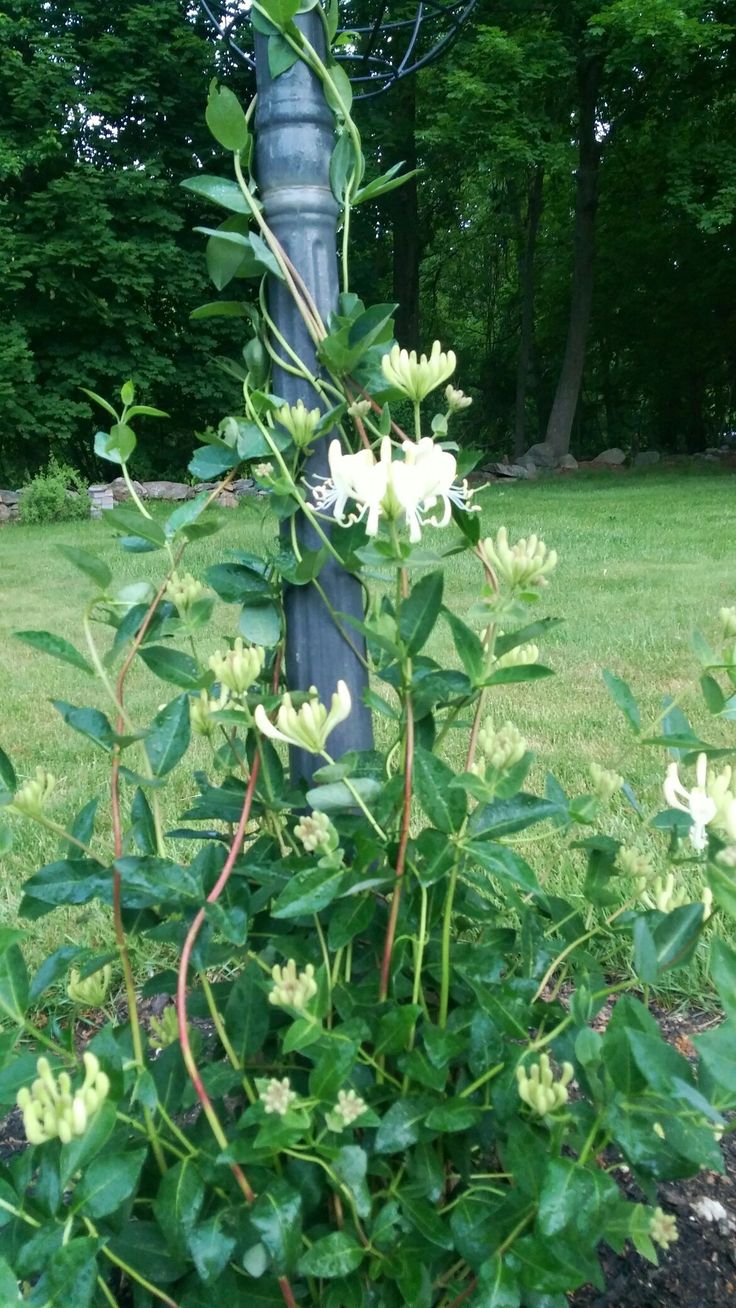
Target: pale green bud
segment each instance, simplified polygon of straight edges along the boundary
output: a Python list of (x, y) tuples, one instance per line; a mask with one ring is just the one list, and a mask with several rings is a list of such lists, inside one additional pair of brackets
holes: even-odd
[(272, 976), (274, 983), (268, 997), (272, 1004), (291, 1008), (302, 1012), (308, 1003), (317, 993), (318, 987), (314, 977), (314, 966), (308, 963), (303, 971), (298, 973), (294, 959), (289, 959), (284, 968), (276, 964), (272, 969)]
[(456, 368), (456, 357), (453, 351), (443, 352), (439, 341), (434, 341), (429, 357), (423, 354), (418, 358), (415, 351), (408, 352), (395, 344), (391, 351), (383, 356), (381, 361), (383, 374), (390, 385), (401, 391), (414, 403), (420, 403), (429, 393), (448, 379)]
[(691, 902), (691, 897), (686, 888), (682, 887), (676, 888), (674, 873), (670, 872), (664, 877), (658, 877), (645, 890), (642, 885), (639, 890), (641, 900), (648, 908), (657, 910), (663, 913), (668, 913)]
[(278, 1116), (284, 1116), (288, 1111), (291, 1105), (298, 1097), (296, 1092), (291, 1089), (290, 1081), (287, 1076), (282, 1079), (272, 1078), (267, 1081), (259, 1083), (259, 1098), (262, 1103), (267, 1114), (274, 1114)]
[(151, 1018), (150, 1027), (150, 1043), (154, 1048), (163, 1049), (176, 1042), (179, 1036), (179, 1031), (177, 1013), (174, 1005), (169, 1005), (164, 1010), (160, 1018), (155, 1016)]
[(708, 773), (706, 780), (706, 794), (715, 803), (715, 814), (710, 820), (713, 826), (727, 833), (731, 838), (736, 838), (736, 794), (732, 788), (733, 769), (727, 765), (721, 772), (715, 775)]
[(514, 546), (509, 546), (507, 528), (500, 527), (494, 539), (489, 537), (479, 543), (479, 550), (483, 561), (494, 571), (497, 576), (513, 588), (541, 587), (547, 584), (547, 577), (557, 565), (558, 557), (555, 550), (548, 550), (545, 544), (536, 534), (519, 540)]
[(478, 736), (478, 746), (485, 758), (486, 764), (500, 772), (514, 767), (523, 757), (527, 749), (527, 742), (512, 722), (506, 722), (496, 731), (490, 717), (482, 726)]
[(294, 833), (306, 852), (310, 853), (322, 848), (333, 849), (337, 847), (338, 838), (335, 830), (327, 815), (321, 812), (315, 812), (301, 818), (299, 823), (294, 827)]
[(28, 779), (18, 790), (13, 797), (12, 806), (15, 810), (25, 816), (32, 818), (38, 818), (43, 816), (45, 807), (55, 786), (55, 778), (53, 774), (38, 766), (33, 777)]
[(604, 769), (596, 761), (588, 765), (595, 795), (604, 803), (610, 802), (613, 797), (624, 785), (624, 778), (613, 771)]
[(315, 429), (322, 416), (319, 408), (308, 410), (300, 398), (295, 406), (285, 405), (276, 412), (275, 416), (277, 420), (290, 434), (297, 448), (306, 449), (314, 439)]
[(543, 1053), (538, 1062), (532, 1064), (528, 1070), (520, 1063), (516, 1069), (517, 1083), (519, 1096), (534, 1112), (541, 1116), (545, 1116), (556, 1111), (566, 1103), (569, 1097), (567, 1088), (574, 1076), (574, 1067), (568, 1062), (563, 1063), (560, 1076), (555, 1079), (548, 1054)]
[(203, 597), (206, 592), (204, 586), (189, 573), (185, 573), (181, 577), (175, 570), (167, 583), (164, 593), (164, 598), (174, 604), (180, 614), (184, 615), (189, 610), (193, 603)]
[(728, 639), (736, 637), (736, 607), (724, 607), (720, 609), (719, 615), (722, 626), (724, 639)]
[(245, 646), (241, 637), (237, 637), (232, 648), (225, 655), (218, 651), (209, 658), (209, 666), (221, 684), (236, 695), (243, 696), (261, 674), (265, 661), (265, 650), (258, 646)]
[(274, 468), (271, 462), (266, 461), (255, 465), (252, 469), (253, 475), (261, 481), (267, 481), (271, 479), (274, 472)]
[(338, 1133), (355, 1122), (367, 1111), (368, 1104), (351, 1089), (347, 1091), (339, 1090), (337, 1098), (337, 1102), (332, 1110), (326, 1114), (326, 1123), (329, 1129)]
[(624, 875), (635, 878), (643, 884), (654, 875), (654, 867), (650, 858), (647, 854), (630, 847), (622, 846), (616, 856), (616, 865)]
[(539, 658), (539, 649), (536, 644), (529, 642), (518, 646), (508, 651), (493, 662), (492, 670), (525, 666), (537, 663)]
[(190, 723), (192, 731), (197, 735), (208, 737), (216, 731), (216, 725), (212, 718), (212, 703), (206, 691), (202, 690), (198, 698), (191, 698), (190, 703)]
[(370, 414), (372, 407), (370, 399), (360, 399), (352, 402), (347, 409), (347, 413), (354, 421), (358, 419), (362, 420)]
[(25, 1133), (30, 1144), (38, 1145), (57, 1137), (63, 1145), (84, 1134), (90, 1118), (97, 1110), (109, 1093), (110, 1085), (107, 1075), (100, 1070), (99, 1061), (93, 1053), (86, 1051), (83, 1056), (85, 1076), (82, 1086), (73, 1094), (70, 1075), (63, 1071), (55, 1078), (47, 1059), (42, 1057), (37, 1060), (38, 1077), (30, 1089), (23, 1087), (18, 1093), (16, 1102), (22, 1113)]
[(677, 1224), (675, 1217), (664, 1212), (662, 1208), (658, 1207), (654, 1209), (649, 1228), (649, 1235), (653, 1242), (665, 1250), (678, 1239)]
[(472, 404), (472, 398), (464, 394), (462, 390), (454, 387), (449, 383), (444, 392), (448, 408), (448, 413), (455, 413), (467, 408)]
[(111, 984), (112, 969), (110, 964), (105, 964), (103, 968), (81, 980), (78, 969), (71, 969), (67, 989), (67, 996), (74, 1003), (93, 1008), (101, 1008), (104, 1004)]

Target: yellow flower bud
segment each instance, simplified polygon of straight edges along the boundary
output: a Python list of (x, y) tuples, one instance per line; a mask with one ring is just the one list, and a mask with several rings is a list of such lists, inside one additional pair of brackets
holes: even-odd
[(107, 963), (100, 969), (82, 980), (78, 969), (71, 969), (67, 989), (67, 996), (73, 1002), (86, 1007), (101, 1008), (104, 1004), (110, 987), (112, 972), (111, 964)]
[(308, 410), (300, 398), (295, 406), (285, 405), (276, 412), (275, 417), (291, 436), (296, 446), (300, 449), (306, 449), (314, 439), (315, 429), (322, 416), (319, 408)]
[(55, 786), (55, 778), (53, 774), (38, 766), (33, 777), (28, 779), (16, 792), (12, 801), (12, 808), (23, 815), (32, 818), (42, 817), (47, 802)]
[(736, 636), (736, 607), (721, 607), (719, 614), (723, 631), (723, 635), (725, 639), (730, 639)]
[(276, 964), (272, 969), (273, 987), (269, 994), (269, 1002), (275, 1005), (288, 1007), (302, 1012), (312, 997), (317, 994), (318, 987), (314, 977), (314, 967), (309, 963), (302, 972), (298, 972), (294, 960), (290, 958), (284, 968)]
[(316, 688), (311, 690), (312, 697), (298, 709), (293, 706), (290, 695), (286, 693), (277, 714), (275, 724), (270, 721), (263, 706), (258, 704), (254, 713), (255, 724), (264, 735), (315, 754), (323, 754), (327, 739), (332, 730), (349, 716), (352, 706), (350, 694), (345, 681), (338, 681), (336, 691), (333, 695), (329, 711), (317, 698)]
[(509, 545), (507, 528), (500, 527), (495, 539), (489, 537), (481, 541), (478, 548), (483, 561), (503, 580), (513, 589), (542, 587), (547, 584), (547, 577), (557, 565), (558, 557), (555, 550), (548, 550), (544, 542), (536, 535), (520, 539), (513, 547)]
[(489, 717), (481, 728), (478, 737), (478, 746), (484, 756), (486, 764), (500, 772), (514, 767), (523, 757), (527, 749), (527, 742), (512, 722), (506, 722), (497, 731)]
[(622, 846), (619, 850), (616, 857), (616, 864), (623, 875), (633, 877), (644, 883), (654, 875), (654, 867), (650, 858), (647, 854), (630, 847)]
[(563, 1063), (560, 1076), (555, 1079), (548, 1054), (543, 1053), (538, 1062), (532, 1064), (528, 1070), (520, 1063), (516, 1069), (518, 1092), (521, 1100), (540, 1116), (545, 1116), (556, 1111), (568, 1101), (568, 1086), (574, 1076), (574, 1068), (569, 1062)]
[(610, 802), (613, 797), (624, 785), (624, 778), (613, 771), (604, 769), (596, 761), (588, 765), (595, 795), (604, 803)]
[(193, 604), (206, 593), (204, 586), (189, 573), (185, 573), (181, 577), (175, 570), (169, 579), (164, 592), (164, 598), (174, 604), (181, 615), (186, 614)]
[(472, 398), (464, 394), (462, 390), (454, 387), (449, 383), (444, 392), (448, 408), (448, 413), (455, 413), (467, 408), (472, 404)]
[(494, 660), (491, 670), (526, 666), (537, 663), (539, 658), (539, 649), (536, 644), (530, 642), (520, 645), (508, 651), (500, 657)]
[(235, 695), (243, 697), (261, 674), (265, 661), (265, 650), (258, 646), (245, 646), (241, 637), (237, 637), (231, 649), (225, 655), (218, 651), (209, 658), (209, 666), (220, 683)]
[(401, 391), (414, 403), (419, 403), (434, 389), (439, 386), (451, 376), (456, 366), (456, 356), (452, 351), (442, 352), (439, 341), (434, 341), (429, 357), (423, 354), (418, 359), (415, 351), (408, 352), (395, 344), (391, 351), (383, 356), (381, 361), (383, 374), (390, 385)]
[(153, 1048), (162, 1049), (174, 1043), (179, 1037), (178, 1019), (176, 1007), (172, 1004), (165, 1008), (160, 1018), (155, 1016), (151, 1018), (150, 1026), (151, 1032), (150, 1041)]
[(666, 1213), (658, 1206), (653, 1213), (649, 1229), (649, 1233), (653, 1242), (665, 1250), (678, 1239), (677, 1224), (675, 1217)]

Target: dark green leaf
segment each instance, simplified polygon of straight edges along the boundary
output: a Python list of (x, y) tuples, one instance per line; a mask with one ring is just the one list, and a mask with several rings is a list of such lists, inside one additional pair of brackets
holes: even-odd
[(208, 445), (196, 449), (188, 465), (189, 473), (203, 481), (217, 480), (225, 473), (237, 467), (240, 461), (240, 456), (237, 450), (224, 446), (212, 446)]
[(98, 1240), (91, 1238), (75, 1238), (52, 1254), (45, 1270), (26, 1301), (30, 1308), (76, 1308), (91, 1308), (96, 1287)]
[(469, 830), (474, 837), (499, 838), (525, 829), (529, 826), (548, 819), (559, 817), (562, 811), (560, 805), (553, 800), (532, 795), (523, 791), (508, 799), (499, 799), (476, 809), (470, 817)]
[(245, 114), (236, 95), (225, 86), (218, 86), (217, 80), (213, 79), (210, 85), (207, 105), (205, 115), (208, 128), (218, 143), (228, 150), (235, 152), (243, 151), (248, 148), (249, 134)]
[(462, 790), (452, 789), (450, 784), (454, 777), (452, 769), (435, 755), (418, 746), (414, 753), (414, 771), (413, 775), (416, 795), (425, 813), (439, 830), (450, 833), (459, 831), (465, 819), (467, 808), (467, 798)]
[(112, 874), (93, 860), (75, 858), (71, 860), (62, 860), (45, 866), (27, 880), (23, 885), (24, 895), (22, 910), (25, 915), (36, 918), (56, 906), (86, 903), (95, 898), (101, 898), (105, 902), (111, 902), (112, 886)]
[(331, 1279), (347, 1276), (359, 1267), (363, 1259), (365, 1251), (354, 1237), (343, 1231), (336, 1231), (317, 1240), (299, 1259), (299, 1270), (302, 1275)]
[(260, 603), (272, 598), (272, 586), (263, 573), (245, 564), (234, 562), (227, 562), (215, 565), (207, 569), (206, 578), (208, 583), (221, 599), (227, 603), (246, 603), (254, 601)]
[(112, 574), (107, 565), (94, 554), (87, 550), (63, 544), (59, 544), (56, 549), (77, 568), (95, 582), (101, 590), (105, 591), (112, 581)]
[(719, 937), (715, 937), (712, 941), (710, 955), (710, 975), (715, 985), (722, 1004), (728, 1016), (732, 1018), (736, 1018), (736, 952), (732, 947)]
[(153, 1211), (160, 1228), (165, 1235), (170, 1248), (176, 1256), (182, 1256), (205, 1199), (205, 1186), (194, 1161), (187, 1157), (168, 1169), (162, 1178), (153, 1205)]
[(113, 1253), (159, 1287), (176, 1281), (183, 1275), (186, 1265), (184, 1261), (171, 1256), (164, 1236), (153, 1222), (130, 1220), (120, 1233), (113, 1236), (108, 1245)]
[(94, 676), (94, 670), (86, 659), (65, 639), (52, 633), (44, 631), (21, 631), (14, 633), (16, 638), (31, 646), (89, 674)]
[(234, 982), (225, 1010), (225, 1023), (229, 1038), (239, 1058), (244, 1062), (251, 1058), (260, 1051), (269, 1028), (271, 1006), (260, 982), (256, 966), (251, 962)]
[(425, 1097), (409, 1097), (395, 1101), (384, 1116), (376, 1134), (374, 1147), (377, 1154), (401, 1153), (418, 1140), (428, 1111), (432, 1104), (432, 1100)]
[(17, 786), (17, 778), (12, 764), (6, 753), (0, 747), (0, 791), (3, 789), (14, 793)]
[(213, 204), (240, 214), (250, 215), (250, 208), (244, 197), (238, 184), (232, 180), (205, 174), (200, 175), (181, 182), (181, 186)]
[(250, 1212), (250, 1219), (270, 1255), (275, 1273), (279, 1276), (288, 1275), (293, 1268), (299, 1255), (301, 1246), (301, 1216), (302, 1200), (298, 1192), (282, 1179), (276, 1179), (266, 1192), (260, 1195)]
[(114, 742), (114, 734), (110, 722), (102, 712), (94, 708), (78, 707), (59, 700), (52, 700), (52, 704), (57, 710), (66, 724), (76, 731), (85, 736), (107, 752), (111, 749)]
[(173, 684), (187, 690), (196, 690), (212, 680), (210, 673), (202, 673), (194, 659), (184, 652), (165, 646), (145, 646), (140, 649), (139, 655), (151, 672), (162, 680)]
[(419, 652), (433, 630), (442, 604), (443, 582), (443, 573), (437, 570), (422, 577), (415, 585), (408, 599), (403, 601), (399, 615), (399, 633), (407, 653), (413, 655)]
[(126, 424), (116, 423), (111, 428), (109, 433), (98, 431), (95, 436), (94, 449), (97, 456), (118, 465), (126, 464), (136, 447), (137, 441), (134, 431)]
[(167, 775), (176, 765), (189, 748), (190, 736), (189, 700), (186, 695), (181, 695), (172, 700), (157, 714), (145, 739), (145, 748), (154, 776), (159, 777)]
[(220, 1277), (232, 1254), (236, 1243), (235, 1237), (226, 1233), (222, 1230), (220, 1217), (214, 1217), (205, 1223), (191, 1230), (188, 1236), (187, 1245), (195, 1264), (199, 1276), (205, 1285), (215, 1281)]
[(291, 877), (273, 905), (272, 914), (276, 919), (289, 919), (319, 913), (336, 898), (345, 877), (345, 870), (341, 865), (336, 868), (309, 867)]
[[(7, 928), (0, 928), (0, 1010), (12, 1023), (22, 1024), (29, 1002), (29, 977), (23, 954), (14, 940), (20, 933)], [(2, 936), (12, 941), (3, 947)]]
[(496, 1255), (481, 1265), (478, 1275), (477, 1302), (479, 1308), (518, 1308), (521, 1303), (521, 1293), (518, 1280), (510, 1269), (502, 1256)]
[(606, 669), (603, 673), (603, 680), (616, 706), (624, 713), (633, 731), (638, 735), (641, 729), (641, 718), (638, 705), (627, 683)]
[(156, 520), (146, 516), (130, 505), (120, 504), (113, 509), (105, 513), (104, 518), (106, 525), (141, 538), (159, 547), (164, 545), (166, 539), (164, 530)]
[(146, 1157), (145, 1149), (130, 1153), (106, 1153), (92, 1161), (74, 1192), (71, 1209), (93, 1219), (105, 1217), (117, 1211), (128, 1198), (135, 1192), (142, 1167)]
[(273, 601), (259, 604), (251, 602), (241, 612), (238, 626), (240, 634), (251, 643), (268, 649), (278, 644), (281, 638), (281, 616), (277, 606)]
[(543, 892), (535, 874), (530, 865), (509, 847), (485, 840), (463, 842), (463, 848), (470, 857), (499, 880), (503, 886), (508, 884), (525, 892), (542, 897)]

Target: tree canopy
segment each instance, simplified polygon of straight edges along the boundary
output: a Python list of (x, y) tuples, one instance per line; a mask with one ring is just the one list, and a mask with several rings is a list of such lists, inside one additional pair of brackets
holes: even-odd
[[(461, 383), (476, 399), (464, 420), (467, 437), (500, 457), (544, 438), (583, 457), (609, 445), (692, 451), (718, 441), (734, 424), (736, 163), (731, 138), (736, 106), (734, 29), (726, 0), (568, 0), (479, 0), (472, 19), (445, 58), (358, 110), (367, 149), (383, 168), (401, 159), (421, 170), (416, 180), (375, 205), (362, 205), (355, 215), (357, 289), (368, 301), (399, 300), (398, 337), (412, 347), (438, 336), (459, 354)], [(56, 452), (95, 475), (88, 451), (95, 420), (80, 386), (108, 393), (132, 376), (143, 400), (169, 411), (171, 421), (142, 436), (143, 472), (182, 474), (196, 433), (238, 405), (238, 381), (217, 363), (221, 356), (237, 356), (245, 341), (241, 319), (189, 320), (191, 309), (217, 295), (209, 281), (200, 238), (191, 229), (212, 216), (180, 183), (212, 159), (202, 111), (210, 78), (217, 72), (245, 95), (250, 74), (216, 45), (199, 9), (183, 0), (123, 0), (105, 7), (93, 0), (10, 0), (0, 16), (0, 48), (7, 90), (0, 107), (0, 365), (0, 479), (19, 479)], [(360, 16), (362, 0), (353, 0), (349, 17)]]

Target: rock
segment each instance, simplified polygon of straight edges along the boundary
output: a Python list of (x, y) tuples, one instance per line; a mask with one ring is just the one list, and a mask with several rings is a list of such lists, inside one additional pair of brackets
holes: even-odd
[(235, 494), (239, 496), (253, 492), (255, 488), (255, 484), (252, 478), (241, 478), (232, 483), (231, 489)]
[(490, 466), (492, 472), (498, 477), (516, 479), (528, 479), (530, 474), (528, 468), (520, 464), (495, 463)]
[(18, 492), (0, 489), (0, 504), (11, 506), (17, 505), (20, 497)]
[(637, 454), (634, 459), (634, 467), (646, 467), (654, 465), (660, 461), (660, 453), (654, 450), (646, 450)]
[[(109, 488), (112, 492), (115, 502), (125, 501), (130, 498), (129, 491), (124, 479), (121, 475), (109, 483)], [(137, 495), (143, 498), (144, 492), (141, 482), (133, 481), (133, 486)]]
[(578, 461), (570, 454), (568, 453), (561, 456), (558, 460), (556, 465), (559, 470), (577, 470), (579, 466)]
[(238, 507), (238, 497), (231, 490), (223, 490), (215, 502), (218, 507), (233, 509)]
[(541, 442), (533, 445), (527, 450), (519, 462), (524, 465), (531, 463), (536, 467), (551, 468), (555, 465), (555, 456), (551, 446), (545, 442)]
[(141, 483), (143, 498), (155, 500), (174, 501), (182, 501), (192, 499), (194, 495), (194, 487), (183, 483), (168, 481), (151, 481)]
[(593, 464), (599, 466), (603, 465), (616, 466), (623, 464), (626, 458), (625, 452), (616, 446), (601, 452), (592, 460)]
[(11, 509), (9, 505), (7, 505), (0, 501), (0, 524), (9, 521), (11, 517)]
[(193, 489), (196, 495), (205, 492), (209, 493), (216, 488), (217, 483), (213, 482), (202, 482), (195, 484)]
[(114, 498), (112, 490), (110, 486), (102, 485), (90, 485), (88, 491), (91, 501), (91, 517), (96, 518), (101, 516), (102, 511), (112, 510), (114, 507)]

